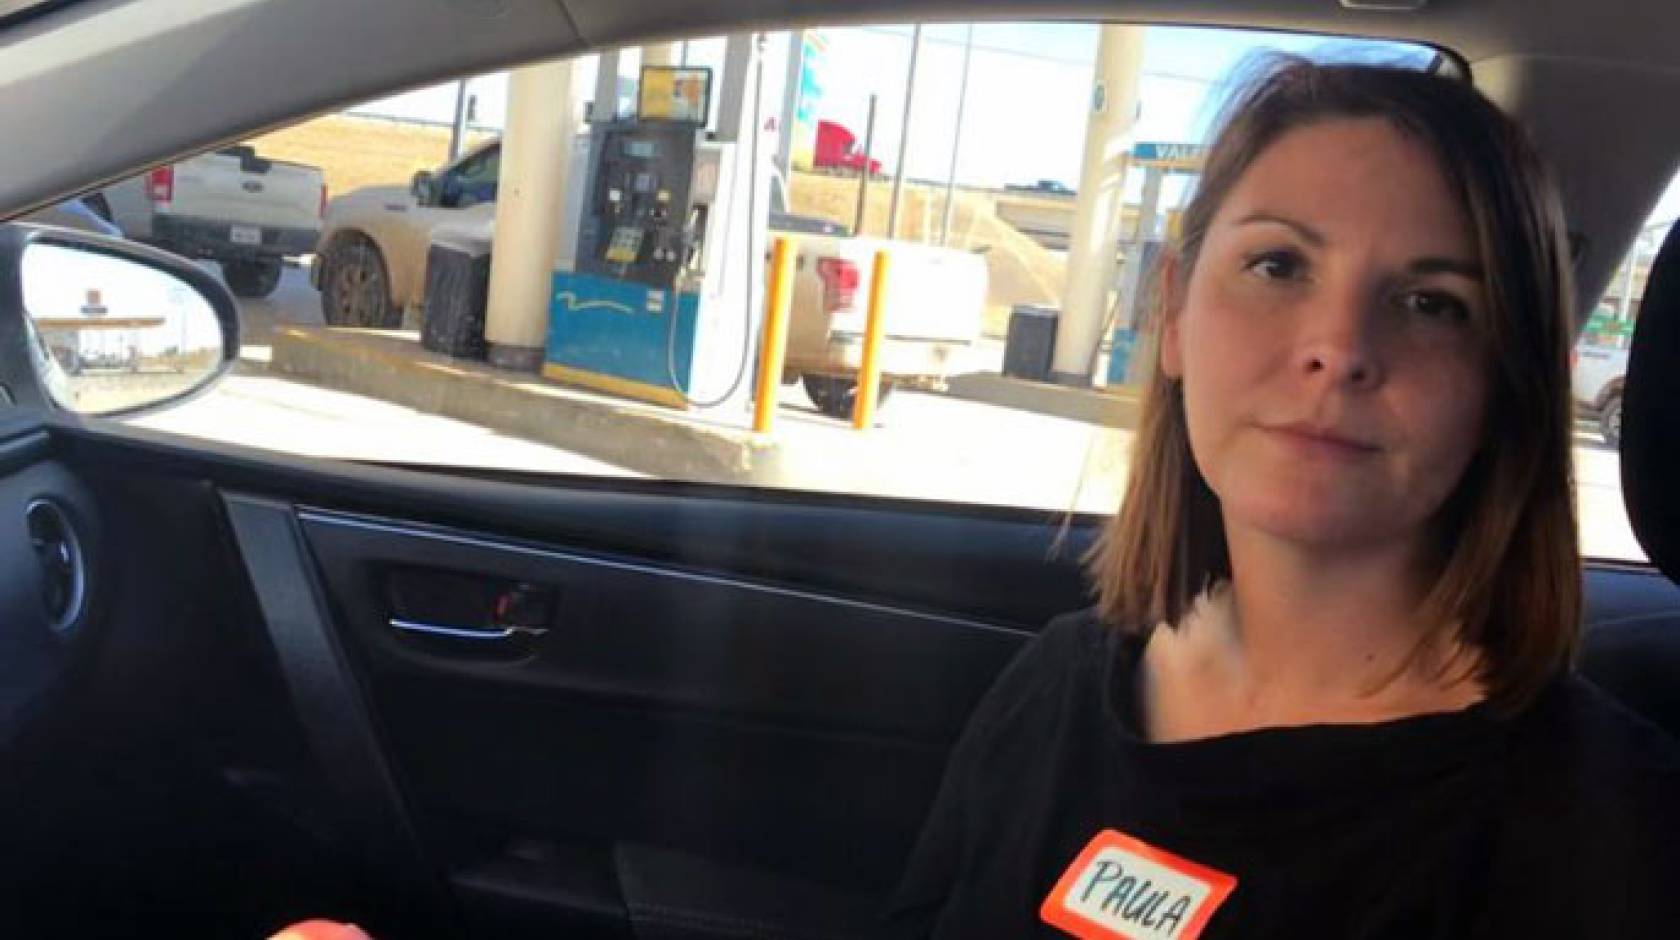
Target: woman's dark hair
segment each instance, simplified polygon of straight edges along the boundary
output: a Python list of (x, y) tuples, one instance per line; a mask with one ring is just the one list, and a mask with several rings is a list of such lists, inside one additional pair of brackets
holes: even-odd
[(1148, 379), (1122, 507), (1088, 557), (1101, 612), (1110, 621), (1135, 630), (1178, 624), (1202, 591), (1231, 574), (1219, 504), (1192, 459), (1180, 382), (1162, 374), (1155, 359), (1168, 305), (1183, 297), (1211, 222), (1238, 180), (1264, 151), (1294, 129), (1330, 120), (1381, 118), (1435, 155), (1440, 171), (1468, 215), (1484, 273), (1488, 310), (1484, 329), (1488, 388), (1485, 439), (1435, 521), (1438, 572), (1418, 614), (1435, 627), (1419, 648), (1455, 638), (1477, 655), (1473, 667), (1494, 707), (1509, 711), (1524, 704), (1574, 655), (1580, 612), (1580, 577), (1570, 451), (1572, 411), (1568, 388), (1573, 289), (1562, 209), (1551, 178), (1523, 129), (1474, 89), (1458, 80), (1397, 67), (1316, 63), (1296, 56), (1268, 56), (1228, 102), (1173, 246), (1172, 283), (1157, 284), (1149, 328)]

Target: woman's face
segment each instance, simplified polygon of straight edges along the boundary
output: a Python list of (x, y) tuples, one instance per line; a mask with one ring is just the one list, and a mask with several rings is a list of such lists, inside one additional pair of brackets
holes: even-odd
[(1220, 499), (1227, 526), (1245, 526), (1310, 547), (1346, 550), (1414, 540), (1459, 482), (1483, 434), (1488, 369), (1476, 326), (1486, 305), (1478, 253), (1467, 215), (1452, 195), (1431, 153), (1383, 119), (1334, 119), (1296, 129), (1279, 138), (1250, 165), (1216, 213), (1187, 283), (1174, 299), (1160, 350), (1165, 374), (1182, 379), (1190, 442), (1198, 468)]

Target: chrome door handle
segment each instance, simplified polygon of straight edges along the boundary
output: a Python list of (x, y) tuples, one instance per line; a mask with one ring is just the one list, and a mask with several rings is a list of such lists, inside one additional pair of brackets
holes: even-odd
[(483, 628), (470, 628), (421, 622), (392, 617), (389, 621), (389, 626), (399, 632), (415, 635), (474, 641), (503, 641), (519, 636), (534, 638), (543, 636), (549, 631), (545, 628), (505, 625)]

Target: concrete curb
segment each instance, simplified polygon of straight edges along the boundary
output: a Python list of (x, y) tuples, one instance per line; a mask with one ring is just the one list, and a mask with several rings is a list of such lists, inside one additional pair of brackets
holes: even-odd
[(946, 394), (955, 397), (1044, 415), (1123, 429), (1135, 429), (1139, 419), (1141, 403), (1136, 394), (1129, 391), (1110, 391), (1092, 388), (1080, 388), (1037, 382), (989, 373), (970, 373), (950, 377)]
[(270, 370), (338, 390), (359, 394), (468, 422), (658, 477), (722, 483), (773, 485), (781, 478), (782, 453), (777, 441), (756, 437), (749, 429), (725, 426), (650, 405), (600, 396), (525, 375), (499, 371), (479, 362), (454, 359), (422, 349), (413, 332), (314, 327), (282, 327), (274, 332)]

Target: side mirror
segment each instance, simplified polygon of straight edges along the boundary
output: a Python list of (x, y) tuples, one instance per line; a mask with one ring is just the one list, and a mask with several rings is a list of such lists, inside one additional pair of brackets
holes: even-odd
[(18, 337), (27, 348), (26, 358), (18, 348), (0, 350), (0, 375), (21, 385), (19, 372), (32, 371), (41, 400), (81, 415), (130, 416), (178, 403), (208, 388), (230, 368), (239, 351), (238, 311), (230, 292), (209, 272), (178, 256), (113, 237), (51, 227), (12, 225), (0, 227), (0, 327), (8, 320), (22, 320), (22, 329), (0, 329), (0, 337)]
[(430, 171), (420, 170), (415, 173), (411, 182), (410, 191), (420, 205), (430, 205), (433, 201), (433, 193), (435, 186), (434, 176)]

